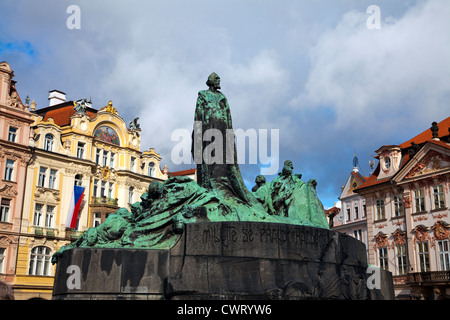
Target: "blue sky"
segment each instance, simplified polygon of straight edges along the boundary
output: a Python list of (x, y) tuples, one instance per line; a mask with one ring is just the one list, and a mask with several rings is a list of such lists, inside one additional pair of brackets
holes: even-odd
[[(217, 72), (222, 80), (222, 92), (228, 97), (235, 129), (279, 129), (279, 162), (289, 159), (293, 161), (295, 173), (302, 173), (304, 180), (316, 178), (318, 195), (326, 207), (333, 206), (351, 170), (354, 152), (358, 156), (362, 173), (368, 175), (370, 170), (368, 162), (381, 145), (400, 144), (430, 127), (433, 121), (440, 121), (450, 115), (450, 2), (446, 0), (415, 1), (411, 0), (366, 1), (362, 0), (277, 1), (251, 0), (229, 1), (75, 1), (80, 9), (80, 29), (67, 29), (68, 8), (74, 1), (37, 1), (5, 0), (0, 3), (0, 60), (6, 60), (14, 70), (18, 89), (23, 100), (28, 95), (37, 102), (37, 109), (47, 106), (48, 91), (54, 89), (66, 92), (68, 99), (92, 98), (94, 108), (102, 108), (111, 99), (126, 123), (138, 116), (143, 129), (141, 149), (155, 148), (162, 156), (162, 166), (167, 165), (171, 171), (189, 168), (193, 165), (174, 165), (170, 156), (175, 144), (170, 138), (173, 131), (180, 128), (192, 129), (197, 92), (206, 89), (205, 82), (211, 72)], [(369, 30), (366, 23), (370, 15), (366, 10), (371, 4), (380, 7), (380, 29)], [(243, 176), (250, 189), (261, 165), (240, 165)]]

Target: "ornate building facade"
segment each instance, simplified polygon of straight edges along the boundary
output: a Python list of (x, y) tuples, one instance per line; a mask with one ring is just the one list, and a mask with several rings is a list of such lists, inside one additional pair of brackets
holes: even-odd
[(28, 147), (30, 132), (30, 124), (33, 122), (31, 113), (28, 109), (28, 98), (25, 105), (24, 105), (15, 87), (16, 82), (13, 79), (14, 73), (7, 62), (0, 62), (0, 171), (1, 175), (0, 184), (0, 280), (12, 285), (14, 281), (14, 276), (16, 272), (16, 267), (17, 249), (20, 235), (21, 215), (23, 202), (27, 163), (30, 159), (30, 150)]
[(369, 263), (391, 271), (394, 277), (394, 286), (397, 298), (416, 299), (448, 299), (450, 295), (450, 226), (449, 207), (450, 199), (450, 117), (438, 123), (433, 122), (431, 129), (426, 130), (415, 137), (399, 145), (387, 145), (377, 149), (378, 166), (372, 175), (354, 191), (366, 199), (369, 252)]
[[(27, 299), (35, 297), (51, 298), (54, 270), (50, 262), (52, 254), (61, 247), (77, 239), (86, 228), (98, 226), (112, 213), (121, 207), (130, 208), (131, 203), (138, 202), (152, 180), (165, 180), (168, 176), (167, 167), (160, 169), (161, 157), (152, 149), (140, 152), (140, 142), (141, 130), (136, 119), (127, 125), (110, 100), (103, 108), (96, 109), (85, 99), (74, 101), (66, 101), (64, 92), (54, 90), (49, 92), (49, 106), (38, 110), (32, 109), (32, 137), (30, 141), (31, 158), (27, 168), (21, 229), (17, 258), (17, 267), (14, 284), (14, 291), (17, 299)], [(69, 214), (71, 200), (75, 186), (83, 187), (84, 191), (75, 228), (68, 228), (66, 222)]]

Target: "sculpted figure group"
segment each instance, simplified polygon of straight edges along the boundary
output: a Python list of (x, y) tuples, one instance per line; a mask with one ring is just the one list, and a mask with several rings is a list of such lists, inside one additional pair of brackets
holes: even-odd
[[(163, 182), (157, 181), (151, 182), (146, 193), (142, 195), (140, 200), (132, 205), (130, 210), (121, 208), (111, 215), (98, 227), (88, 229), (77, 241), (60, 249), (52, 258), (53, 263), (57, 262), (63, 251), (76, 247), (140, 248), (169, 249), (178, 241), (185, 223), (232, 221), (251, 221), (285, 223), (317, 227), (329, 229), (323, 206), (316, 194), (316, 180), (302, 181), (300, 174), (293, 174), (293, 166), (290, 160), (285, 161), (283, 169), (273, 181), (266, 183), (265, 176), (257, 176), (256, 184), (251, 193), (244, 184), (234, 151), (235, 158), (233, 164), (225, 160), (212, 163), (206, 159), (197, 162), (197, 182), (187, 177), (173, 177)], [(199, 91), (194, 121), (201, 121), (203, 131), (212, 128), (224, 131), (232, 128), (230, 109), (226, 97), (220, 91), (220, 77), (214, 73), (209, 76), (207, 83), (209, 90)], [(229, 146), (224, 140), (223, 147), (236, 149), (235, 145)], [(208, 146), (202, 144), (202, 150)], [(227, 154), (224, 149), (223, 155)]]

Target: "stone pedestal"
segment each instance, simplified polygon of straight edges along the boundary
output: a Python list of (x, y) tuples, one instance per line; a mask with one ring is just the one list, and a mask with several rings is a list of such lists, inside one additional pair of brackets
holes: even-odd
[[(184, 232), (179, 242), (171, 250), (148, 250), (127, 248), (113, 249), (77, 248), (65, 251), (57, 266), (53, 295), (53, 299), (238, 299), (394, 299), (394, 294), (391, 273), (376, 269), (372, 276), (368, 271), (365, 247), (363, 243), (349, 236), (325, 229), (284, 224), (249, 222), (186, 223)], [(369, 276), (373, 281), (379, 289), (368, 289), (367, 284)]]

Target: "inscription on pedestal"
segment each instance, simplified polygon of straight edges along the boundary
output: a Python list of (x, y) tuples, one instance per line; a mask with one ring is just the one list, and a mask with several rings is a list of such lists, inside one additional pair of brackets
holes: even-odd
[(289, 258), (297, 259), (302, 257), (314, 260), (321, 259), (327, 251), (334, 253), (340, 251), (337, 239), (337, 233), (327, 230), (319, 228), (313, 228), (284, 224), (268, 224), (253, 222), (229, 222), (227, 223), (199, 223), (186, 225), (186, 254), (191, 255), (215, 255), (237, 257), (274, 258)]
[(263, 224), (255, 225), (254, 226), (250, 225), (245, 227), (239, 228), (235, 226), (224, 223), (222, 226), (220, 225), (205, 226), (202, 232), (202, 242), (205, 244), (211, 243), (227, 247), (232, 243), (243, 243), (241, 244), (257, 242), (261, 243), (280, 244), (288, 243), (295, 245), (299, 245), (303, 243), (312, 244), (318, 241), (318, 237), (320, 237), (320, 232), (315, 232), (318, 229), (313, 229), (313, 232), (300, 230), (294, 226), (284, 225), (275, 228), (268, 227)]

